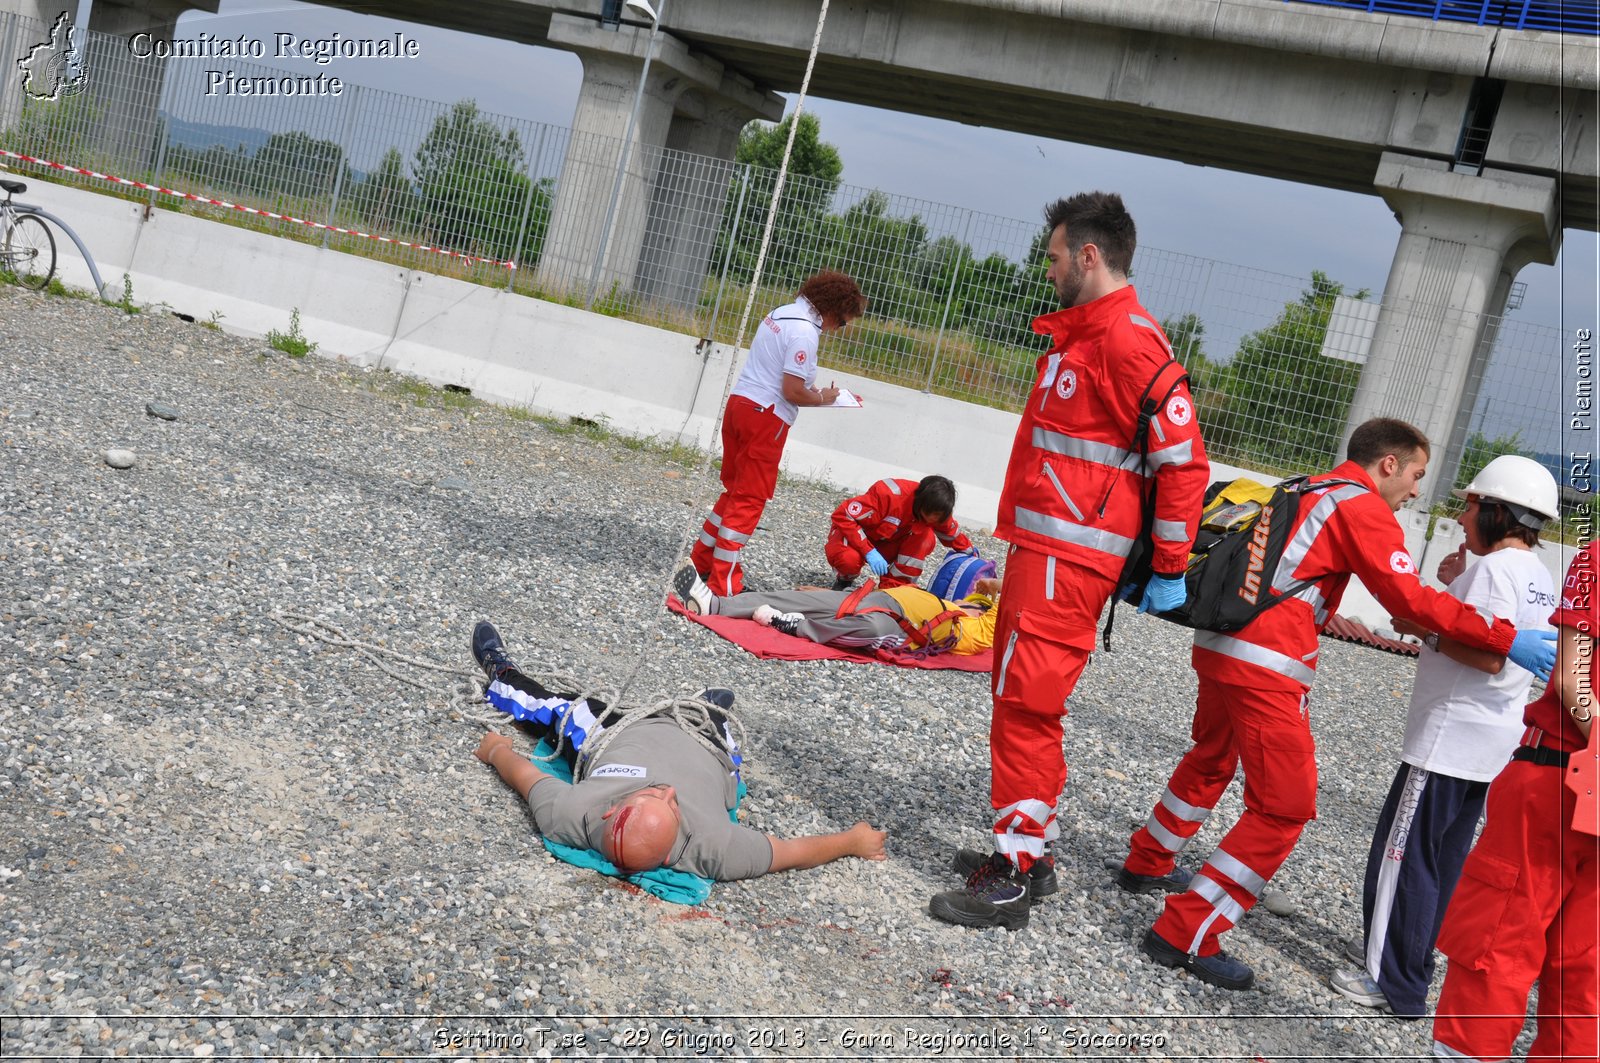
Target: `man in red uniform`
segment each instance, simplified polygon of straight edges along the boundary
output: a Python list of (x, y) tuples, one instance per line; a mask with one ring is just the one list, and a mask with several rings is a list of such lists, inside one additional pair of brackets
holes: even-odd
[(1560, 663), (1544, 695), (1526, 706), (1524, 742), (1488, 790), (1486, 827), (1468, 858), (1437, 942), (1450, 961), (1434, 1021), (1435, 1055), (1488, 1061), (1508, 1059), (1523, 1026), (1530, 986), (1538, 980), (1537, 1033), (1527, 1058), (1594, 1060), (1597, 1055), (1597, 1010), (1600, 1006), (1600, 837), (1578, 829), (1573, 820), (1579, 797), (1566, 783), (1569, 758), (1592, 740), (1594, 638), (1600, 630), (1600, 595), (1595, 594), (1596, 548), (1591, 544), (1580, 552), (1569, 568), (1559, 607), (1549, 620), (1559, 628)]
[[(1135, 225), (1118, 195), (1093, 192), (1058, 201), (1047, 208), (1049, 277), (1065, 309), (1036, 319), (1033, 328), (1054, 341), (1037, 363), (1037, 381), (1022, 413), (1002, 490), (997, 536), (1011, 541), (996, 628), (990, 739), (994, 853), (960, 850), (954, 866), (967, 874), (965, 887), (933, 896), (928, 910), (937, 919), (967, 926), (1025, 927), (1031, 901), (1057, 888), (1049, 844), (1058, 834), (1055, 809), (1066, 779), (1061, 717), (1094, 644), (1096, 623), (1143, 528), (1146, 490), (1154, 480), (1154, 572), (1140, 609), (1166, 610), (1182, 602), (1184, 572), (1209, 474), (1193, 404), (1166, 338), (1127, 280), (1136, 241)], [(1148, 459), (1133, 449), (1140, 404), (1159, 373), (1174, 381), (1152, 392), (1163, 404), (1150, 421)]]
[(847, 589), (859, 575), (863, 565), (869, 567), (882, 588), (919, 583), (923, 564), (936, 540), (950, 550), (972, 551), (974, 547), (952, 516), (956, 495), (953, 483), (945, 476), (931, 475), (916, 483), (909, 480), (886, 478), (875, 483), (866, 492), (840, 503), (832, 515), (832, 528), (825, 547), (826, 558), (837, 576), (833, 590)]
[[(1250, 967), (1221, 951), (1218, 939), (1254, 905), (1315, 813), (1317, 775), (1307, 696), (1315, 674), (1320, 630), (1336, 609), (1353, 572), (1391, 614), (1477, 648), (1505, 655), (1537, 674), (1547, 675), (1554, 655), (1551, 632), (1528, 631), (1519, 635), (1512, 624), (1424, 586), (1416, 575), (1394, 512), (1417, 494), (1430, 455), (1428, 440), (1409, 423), (1379, 417), (1359, 426), (1349, 440), (1346, 463), (1312, 479), (1274, 581), (1279, 592), (1304, 579), (1318, 581), (1293, 598), (1275, 605), (1235, 633), (1196, 631), (1192, 658), (1200, 685), (1191, 736), (1195, 744), (1183, 758), (1145, 825), (1134, 834), (1118, 883), (1131, 892), (1188, 888), (1167, 898), (1163, 913), (1143, 940), (1142, 950), (1163, 965), (1186, 968), (1203, 980), (1230, 989), (1248, 988), (1255, 979)], [(1244, 812), (1197, 874), (1175, 868), (1175, 857), (1196, 833), (1242, 764), (1245, 776)]]

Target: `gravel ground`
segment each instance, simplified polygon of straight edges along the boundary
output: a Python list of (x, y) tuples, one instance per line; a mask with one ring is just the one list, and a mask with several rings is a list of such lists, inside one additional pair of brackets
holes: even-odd
[[(659, 588), (687, 526), (714, 496), (708, 481), (654, 449), (320, 360), (290, 360), (259, 343), (162, 317), (0, 288), (0, 934), (1, 1055), (821, 1056), (1036, 1056), (1263, 1059), (1425, 1056), (1430, 1030), (1341, 1002), (1324, 984), (1360, 918), (1360, 869), (1399, 741), (1410, 662), (1362, 648), (1327, 642), (1313, 707), (1321, 751), (1321, 814), (1275, 882), (1294, 906), (1286, 918), (1257, 909), (1227, 942), (1258, 971), (1258, 989), (1232, 994), (1145, 961), (1136, 947), (1160, 900), (1120, 893), (1108, 872), (1184, 749), (1195, 686), (1184, 632), (1123, 610), (1115, 653), (1097, 656), (1073, 699), (1059, 850), (1063, 887), (1019, 934), (951, 929), (925, 914), (928, 895), (956, 884), (946, 862), (957, 845), (983, 845), (987, 818), (985, 678), (833, 663), (762, 663), (692, 625), (659, 614)], [(456, 703), (474, 620), (494, 618), (523, 667), (617, 685), (644, 654), (637, 696), (730, 685), (753, 742), (747, 822), (778, 834), (840, 829), (860, 817), (889, 828), (891, 858), (719, 885), (703, 909), (675, 907), (547, 857), (516, 797), (470, 756), (482, 730)], [(787, 481), (745, 557), (758, 588), (824, 580), (821, 536), (840, 489)], [(444, 664), (446, 673), (384, 659), (403, 682), (354, 650), (292, 632), (274, 616), (309, 615), (394, 654)], [(1239, 812), (1237, 785), (1194, 848), (1203, 854)], [(134, 451), (132, 469), (108, 467), (110, 448)], [(170, 404), (176, 421), (149, 415), (149, 402)]]

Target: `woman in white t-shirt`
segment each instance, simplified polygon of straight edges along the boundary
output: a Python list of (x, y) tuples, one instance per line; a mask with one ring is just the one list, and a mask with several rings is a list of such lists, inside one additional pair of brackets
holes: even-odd
[(728, 401), (723, 417), (721, 482), (725, 488), (706, 519), (690, 557), (694, 567), (717, 596), (732, 596), (744, 590), (740, 552), (756, 529), (765, 506), (774, 492), (786, 437), (800, 406), (831, 406), (839, 393), (837, 387), (814, 388), (821, 335), (843, 327), (863, 314), (867, 301), (854, 279), (837, 271), (823, 271), (806, 280), (794, 301), (769, 313), (756, 329), (748, 357)]
[[(1399, 768), (1374, 833), (1363, 890), (1364, 969), (1336, 971), (1329, 983), (1342, 995), (1366, 1006), (1383, 1007), (1404, 1018), (1423, 1018), (1434, 965), (1433, 950), (1439, 927), (1470, 848), (1490, 784), (1519, 743), (1523, 731), (1522, 712), (1534, 676), (1493, 653), (1473, 649), (1398, 621), (1403, 633), (1425, 636), (1413, 687)], [(1438, 577), (1453, 597), (1514, 623), (1518, 630), (1546, 629), (1557, 600), (1551, 575), (1534, 552), (1542, 526), (1556, 515), (1558, 491), (1553, 476), (1533, 460), (1510, 454), (1491, 461), (1466, 488), (1453, 493), (1469, 503), (1461, 519), (1466, 545), (1439, 564)], [(1465, 566), (1467, 550), (1482, 559)]]

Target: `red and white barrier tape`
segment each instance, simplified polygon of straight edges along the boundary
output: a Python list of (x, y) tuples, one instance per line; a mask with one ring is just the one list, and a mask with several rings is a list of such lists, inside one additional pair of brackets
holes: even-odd
[(0, 156), (106, 181), (120, 185), (155, 192), (173, 197), (226, 208), (257, 216), (288, 222), (320, 230), (363, 238), (386, 244), (437, 254), (471, 263), (485, 263), (513, 270), (518, 268), (514, 260), (501, 261), (332, 225), (150, 184), (0, 149)]

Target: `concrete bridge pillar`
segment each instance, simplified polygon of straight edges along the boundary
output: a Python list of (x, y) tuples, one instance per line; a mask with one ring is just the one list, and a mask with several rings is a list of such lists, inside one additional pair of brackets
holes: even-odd
[(89, 147), (96, 157), (94, 165), (124, 176), (143, 176), (154, 166), (158, 152), (159, 107), (167, 60), (152, 56), (140, 58), (131, 54), (128, 41), (135, 33), (148, 32), (156, 39), (172, 39), (180, 15), (199, 4), (179, 0), (94, 0), (90, 12), (85, 52), (88, 91), (98, 111)]
[(601, 250), (621, 146), (649, 42), (649, 30), (627, 26), (612, 31), (586, 19), (558, 14), (552, 17), (549, 43), (578, 53), (585, 72), (539, 269), (547, 286), (586, 292), (593, 277), (602, 296), (615, 286), (686, 306), (697, 300), (732, 168), (684, 158), (682, 152), (708, 153), (731, 161), (741, 127), (752, 118), (781, 116), (782, 99), (728, 72), (715, 60), (691, 54), (683, 43), (661, 31), (634, 130), (626, 171), (606, 249)]
[(1442, 499), (1448, 492), (1512, 282), (1524, 264), (1554, 262), (1562, 237), (1557, 209), (1556, 182), (1551, 178), (1485, 168), (1479, 176), (1452, 172), (1446, 162), (1384, 152), (1375, 183), (1403, 226), (1389, 273), (1370, 351), (1352, 405), (1344, 436), (1373, 416), (1396, 416), (1414, 423), (1433, 442), (1434, 454), (1423, 492), (1426, 505)]

